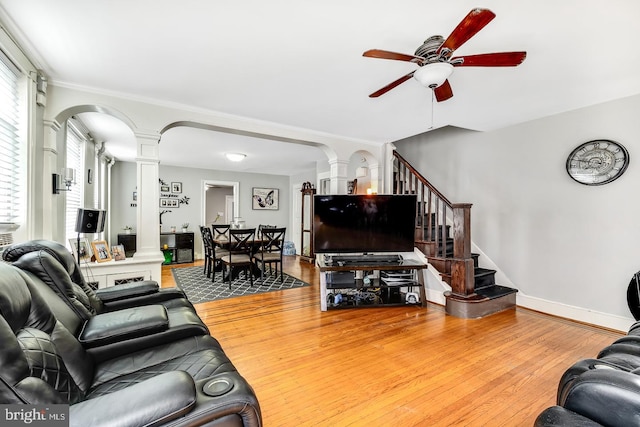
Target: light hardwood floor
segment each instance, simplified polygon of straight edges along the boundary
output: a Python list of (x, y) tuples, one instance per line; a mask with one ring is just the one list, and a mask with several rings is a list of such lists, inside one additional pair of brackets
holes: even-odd
[[(578, 359), (595, 357), (599, 350), (622, 335), (617, 333), (556, 318), (523, 309), (505, 312), (474, 320), (454, 318), (445, 314), (443, 307), (430, 303), (427, 308), (406, 307), (347, 309), (321, 312), (319, 302), (319, 274), (312, 264), (287, 256), (284, 271), (311, 284), (307, 287), (197, 304), (196, 309), (238, 370), (254, 388), (260, 402), (264, 426), (530, 426), (541, 411), (555, 402), (556, 387), (563, 372)], [(175, 282), (169, 267), (164, 266), (162, 276), (163, 286), (173, 286)]]

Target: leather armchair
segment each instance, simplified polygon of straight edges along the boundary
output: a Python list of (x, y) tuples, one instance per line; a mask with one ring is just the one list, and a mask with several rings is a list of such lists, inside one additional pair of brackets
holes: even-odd
[(128, 308), (116, 311), (104, 312), (104, 305), (94, 296), (86, 294), (71, 278), (64, 267), (49, 251), (41, 250), (25, 253), (12, 264), (28, 274), (34, 286), (47, 300), (53, 313), (91, 354), (98, 360), (102, 360), (114, 354), (124, 354), (141, 348), (145, 348), (196, 335), (205, 335), (210, 332), (191, 306), (166, 307), (162, 305), (151, 305)]
[(116, 425), (124, 427), (154, 426), (261, 426), (261, 413), (257, 399), (252, 389), (227, 358), (218, 342), (209, 335), (193, 336), (147, 348), (138, 349), (122, 355), (117, 352), (106, 354), (104, 360), (98, 360), (80, 343), (78, 339), (56, 316), (50, 306), (50, 295), (42, 295), (39, 291), (50, 288), (36, 284), (39, 279), (9, 264), (0, 263), (0, 394), (0, 404), (70, 404), (70, 426), (87, 426)]
[(71, 281), (77, 285), (78, 289), (85, 293), (93, 305), (102, 312), (151, 304), (162, 304), (168, 307), (193, 307), (182, 290), (178, 288), (160, 288), (157, 282), (152, 280), (122, 284), (103, 289), (93, 290), (86, 282), (82, 274), (81, 270), (74, 257), (65, 246), (57, 242), (46, 240), (32, 240), (26, 242), (13, 244), (5, 249), (2, 253), (2, 259), (13, 264), (26, 254), (44, 250), (54, 257), (68, 274)]
[(580, 360), (567, 369), (559, 381), (556, 406), (545, 409), (535, 420), (535, 427), (576, 426), (623, 426), (638, 425), (640, 421), (640, 340), (637, 323), (631, 327), (628, 335), (617, 340), (600, 351), (596, 358)]

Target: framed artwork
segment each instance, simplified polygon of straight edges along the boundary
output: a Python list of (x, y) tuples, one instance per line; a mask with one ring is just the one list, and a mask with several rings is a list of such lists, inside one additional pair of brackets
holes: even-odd
[[(92, 250), (87, 238), (80, 238), (80, 261), (89, 262), (91, 259), (92, 254)], [(78, 240), (75, 238), (69, 238), (70, 247), (72, 248), (73, 255), (77, 261), (78, 253)]]
[(179, 202), (177, 199), (167, 198), (160, 198), (159, 201), (159, 207), (166, 208), (170, 208), (168, 207), (174, 208), (178, 208), (179, 206)]
[(125, 248), (124, 250), (124, 245), (120, 244), (121, 245), (112, 246), (111, 250), (111, 254), (112, 256), (115, 261), (124, 260), (126, 259)]
[(182, 193), (182, 183), (180, 182), (172, 182), (171, 185), (171, 192), (174, 193)]
[(252, 195), (252, 209), (257, 210), (279, 210), (279, 190), (274, 188), (260, 188), (254, 187)]
[(132, 196), (132, 200), (135, 201), (137, 201), (137, 191), (134, 191)]
[(163, 192), (167, 193), (170, 192), (170, 187), (167, 185), (161, 185), (160, 191)]
[(97, 263), (108, 261), (112, 259), (109, 249), (109, 247), (106, 241), (92, 241), (91, 244), (95, 258)]

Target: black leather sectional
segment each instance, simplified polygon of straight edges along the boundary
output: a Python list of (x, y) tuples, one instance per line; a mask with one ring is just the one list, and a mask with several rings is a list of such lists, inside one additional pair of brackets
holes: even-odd
[(180, 289), (160, 289), (155, 282), (140, 282), (94, 291), (85, 282), (73, 257), (64, 246), (48, 241), (33, 241), (11, 246), (3, 252), (0, 269), (0, 404), (69, 404), (70, 426), (261, 426), (261, 411), (253, 389), (237, 371), (216, 339), (212, 336)]
[(557, 392), (557, 405), (544, 410), (535, 421), (535, 427), (565, 427), (618, 426), (622, 427), (640, 426), (640, 322), (636, 322), (630, 329), (627, 335), (617, 340), (600, 351), (596, 358), (580, 360), (566, 370), (560, 380)]

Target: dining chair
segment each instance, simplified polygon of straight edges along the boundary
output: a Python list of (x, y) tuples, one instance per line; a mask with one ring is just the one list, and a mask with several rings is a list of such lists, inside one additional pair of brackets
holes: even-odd
[(282, 269), (284, 240), (286, 231), (286, 227), (277, 228), (262, 228), (262, 241), (260, 250), (253, 255), (254, 262), (259, 265), (261, 272), (261, 280), (264, 281), (264, 274), (267, 263), (269, 266), (269, 275), (273, 274), (272, 265), (275, 264), (276, 276), (278, 273), (278, 267), (280, 271), (280, 281), (283, 282), (283, 273)]
[(258, 239), (262, 239), (262, 233), (263, 229), (268, 228), (276, 228), (276, 226), (275, 225), (259, 224), (257, 230), (256, 236)]
[[(231, 289), (231, 284), (233, 280), (233, 269), (237, 267), (243, 268), (245, 272), (245, 279), (248, 275), (250, 286), (253, 286), (253, 271), (252, 250), (255, 238), (256, 228), (236, 229), (231, 228), (229, 231), (229, 237), (227, 249), (230, 252), (226, 255), (221, 257), (221, 261), (227, 270), (227, 275), (229, 282), (229, 289)], [(224, 270), (223, 272), (223, 281), (224, 279)]]
[(227, 247), (229, 240), (229, 236), (230, 224), (213, 224), (210, 229), (212, 250), (212, 282), (215, 281), (215, 273), (220, 264), (222, 257), (223, 257), (229, 254)]
[(200, 230), (203, 242), (204, 248), (204, 267), (203, 274), (205, 274), (207, 278), (210, 277), (213, 263), (213, 251), (211, 233), (207, 226), (200, 226)]

